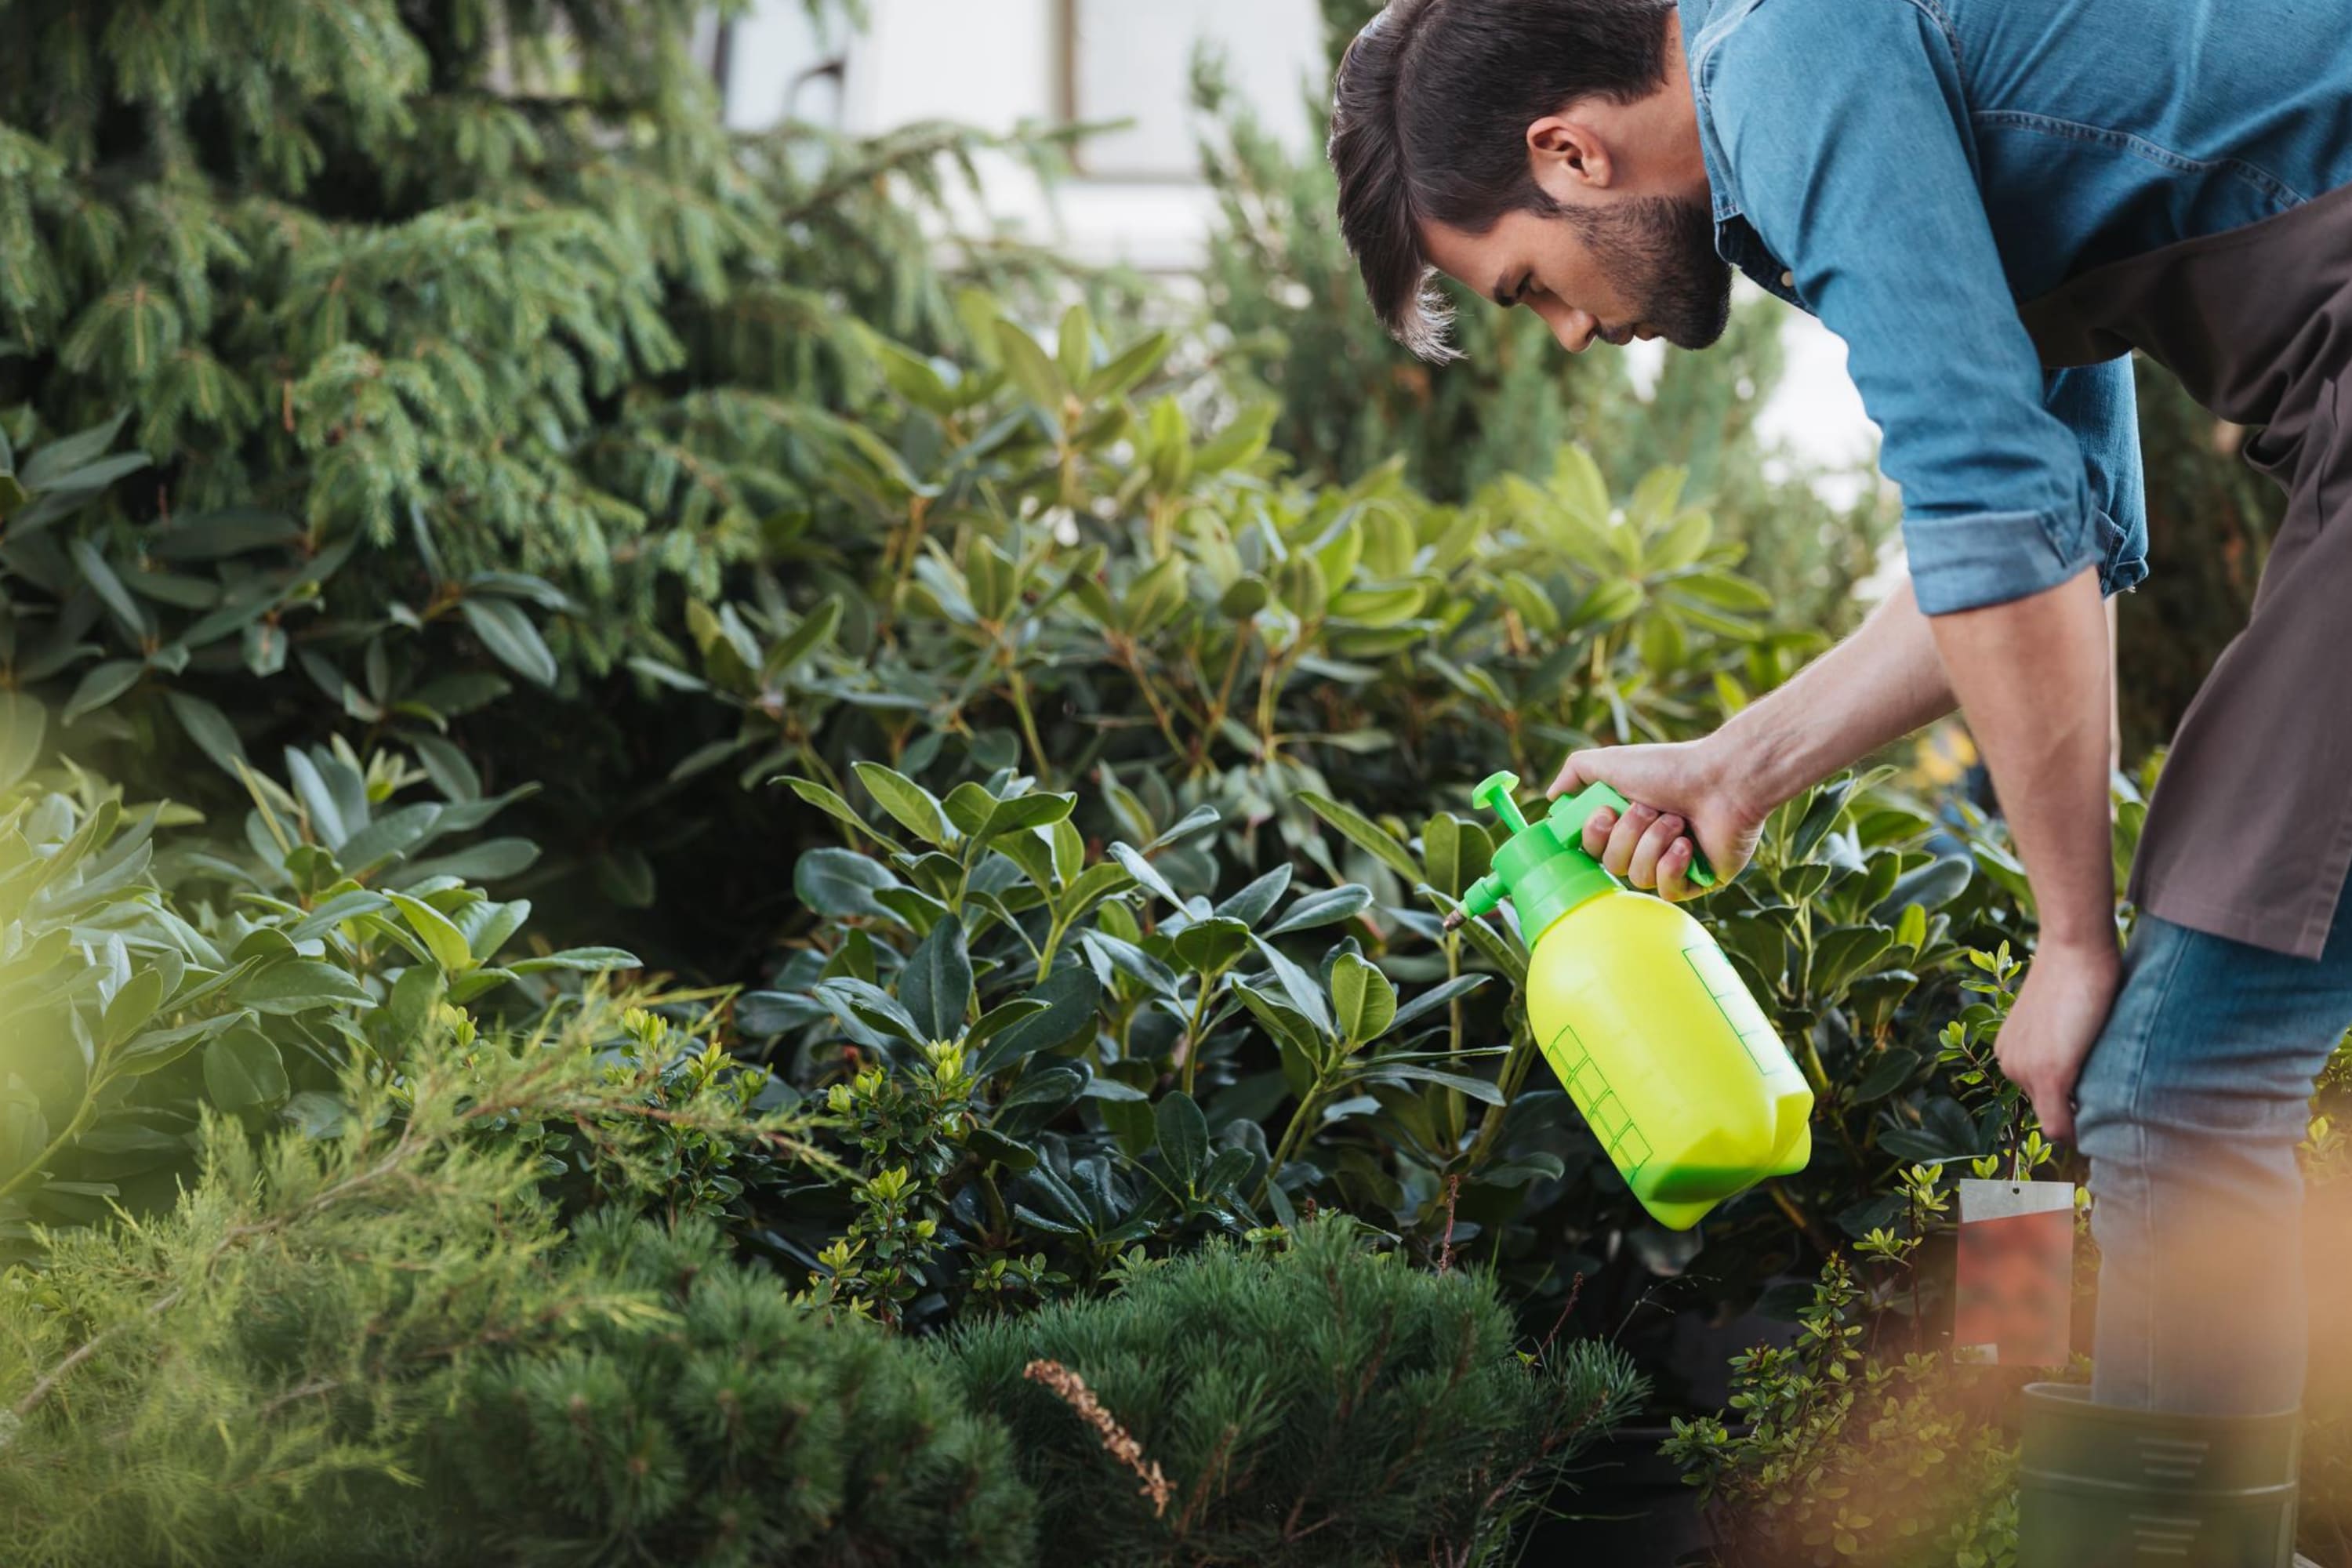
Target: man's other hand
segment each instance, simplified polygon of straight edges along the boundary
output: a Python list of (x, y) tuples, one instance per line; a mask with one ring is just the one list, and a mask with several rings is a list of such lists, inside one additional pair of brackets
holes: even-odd
[(1571, 752), (1547, 793), (1553, 797), (1580, 790), (1595, 782), (1607, 784), (1631, 803), (1623, 815), (1604, 808), (1586, 821), (1582, 846), (1613, 873), (1639, 889), (1654, 889), (1670, 900), (1686, 900), (1702, 890), (1688, 882), (1695, 837), (1720, 883), (1731, 880), (1751, 858), (1771, 804), (1757, 802), (1744, 787), (1750, 775), (1719, 736), (1687, 742), (1625, 745)]
[(1996, 1039), (1996, 1058), (2003, 1074), (2026, 1092), (2047, 1137), (2072, 1142), (2074, 1134), (2073, 1093), (2083, 1067), (2107, 1018), (2119, 984), (2121, 964), (2118, 948), (2111, 942), (2082, 948), (2041, 946), (2028, 967), (2025, 982)]

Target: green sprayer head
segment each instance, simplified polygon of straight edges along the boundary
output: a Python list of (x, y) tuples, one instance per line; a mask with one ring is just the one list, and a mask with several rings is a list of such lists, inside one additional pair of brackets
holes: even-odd
[[(1624, 798), (1605, 784), (1595, 783), (1578, 794), (1555, 800), (1544, 818), (1530, 825), (1512, 796), (1520, 781), (1512, 772), (1498, 772), (1485, 778), (1472, 792), (1474, 801), (1496, 813), (1511, 835), (1492, 855), (1492, 870), (1466, 889), (1458, 910), (1445, 921), (1447, 930), (1490, 911), (1507, 896), (1517, 911), (1521, 929), (1530, 942), (1562, 914), (1601, 892), (1622, 884), (1581, 847), (1585, 821), (1603, 807), (1622, 813), (1628, 805)], [(1712, 886), (1715, 879), (1701, 858), (1695, 856), (1687, 878), (1695, 886)]]

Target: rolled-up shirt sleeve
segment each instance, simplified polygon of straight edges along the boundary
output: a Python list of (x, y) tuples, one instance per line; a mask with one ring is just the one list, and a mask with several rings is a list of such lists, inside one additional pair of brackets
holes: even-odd
[(2126, 355), (2104, 363), (2046, 372), (2044, 405), (2072, 431), (2081, 450), (2095, 512), (2092, 521), (2103, 553), (2100, 563), (2103, 593), (2110, 595), (2137, 586), (2148, 576), (2145, 483), (2132, 358)]
[[(1903, 534), (1918, 605), (1933, 616), (2025, 598), (2103, 563), (2107, 552), (2095, 521), (2090, 463), (2074, 428), (2044, 402), (2047, 377), (2011, 294), (1964, 141), (1965, 106), (1950, 40), (1923, 8), (1901, 0), (1765, 0), (1716, 47), (1698, 72), (1747, 221), (1791, 271), (1797, 294), (1847, 344), (1849, 371), (1882, 437), (1881, 467), (1903, 489)], [(2096, 377), (2086, 391), (2113, 393)]]

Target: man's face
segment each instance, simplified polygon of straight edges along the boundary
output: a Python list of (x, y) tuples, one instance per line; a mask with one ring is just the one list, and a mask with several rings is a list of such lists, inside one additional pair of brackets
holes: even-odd
[(1633, 338), (1660, 338), (1688, 350), (1714, 344), (1727, 325), (1731, 268), (1716, 252), (1710, 209), (1702, 202), (1665, 195), (1567, 205), (1548, 215), (1525, 209), (1509, 213), (1483, 236), (1431, 224), (1423, 232), (1425, 254), (1441, 271), (1503, 306), (1524, 304), (1540, 315), (1564, 348), (1580, 353), (1596, 338), (1622, 345)]

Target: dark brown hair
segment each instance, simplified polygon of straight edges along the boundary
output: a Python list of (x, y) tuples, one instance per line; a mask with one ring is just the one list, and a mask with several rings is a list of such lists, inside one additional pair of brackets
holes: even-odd
[(1394, 338), (1427, 360), (1456, 358), (1445, 337), (1450, 311), (1435, 288), (1419, 238), (1420, 226), (1432, 221), (1482, 235), (1509, 211), (1558, 211), (1533, 178), (1525, 136), (1528, 125), (1575, 100), (1595, 97), (1623, 104), (1646, 97), (1665, 81), (1665, 23), (1674, 0), (1392, 0), (1349, 43), (1336, 73), (1328, 155), (1338, 178), (1341, 234), (1359, 264), (1375, 312)]

